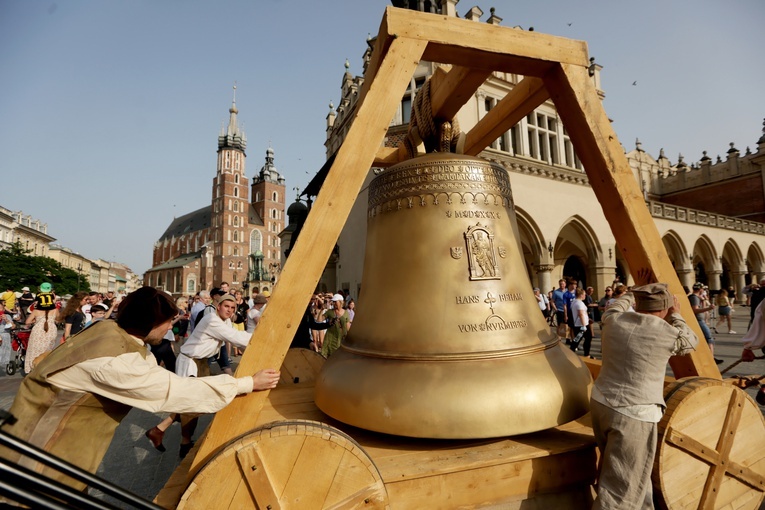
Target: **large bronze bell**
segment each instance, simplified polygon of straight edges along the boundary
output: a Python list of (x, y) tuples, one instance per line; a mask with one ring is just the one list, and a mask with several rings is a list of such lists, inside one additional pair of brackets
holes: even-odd
[(388, 169), (372, 181), (369, 192), (368, 229), (360, 307), (345, 343), (328, 359), (317, 382), (315, 404), (329, 416), (356, 427), (397, 435), (432, 438), (477, 438), (506, 436), (547, 429), (575, 419), (588, 412), (590, 372), (573, 352), (562, 346), (538, 309), (522, 258), (508, 172), (482, 159), (447, 153), (435, 153), (409, 160)]

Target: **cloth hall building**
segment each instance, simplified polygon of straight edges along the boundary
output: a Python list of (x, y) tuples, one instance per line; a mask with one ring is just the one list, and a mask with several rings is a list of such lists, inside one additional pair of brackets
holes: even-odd
[(228, 127), (222, 130), (218, 138), (217, 170), (212, 182), (211, 204), (174, 219), (154, 245), (152, 266), (144, 275), (144, 284), (166, 290), (175, 296), (192, 295), (203, 289), (209, 289), (225, 281), (233, 287), (266, 286), (275, 284), (276, 276), (281, 267), (280, 240), (278, 235), (284, 227), (285, 180), (274, 165), (274, 151), (269, 147), (266, 152), (265, 162), (250, 184), (245, 172), (246, 154), (246, 136), (238, 124), (235, 99), (229, 111), (230, 115)]
[[(634, 148), (625, 153), (681, 283), (690, 287), (696, 280), (708, 284), (712, 290), (733, 286), (740, 298), (743, 287), (765, 276), (765, 134), (758, 140), (753, 132), (754, 149), (742, 151), (733, 144), (714, 160), (705, 153), (698, 162), (688, 163), (681, 157), (672, 164), (662, 151), (654, 158), (636, 141)], [(602, 297), (605, 287), (619, 277), (622, 282), (631, 283), (630, 269), (619, 248), (552, 101), (546, 101), (479, 155), (504, 167), (510, 175), (526, 270), (532, 285), (544, 290), (552, 289), (561, 277), (573, 277)], [(330, 289), (345, 288), (357, 300), (362, 283), (369, 183), (379, 170), (371, 168), (319, 285)], [(468, 132), (524, 77), (495, 71), (456, 115), (461, 131)], [(364, 78), (350, 74), (347, 62), (338, 106), (330, 105), (326, 128), (327, 160), (338, 150), (355, 115), (355, 106)], [(410, 112), (416, 92), (439, 65), (434, 63), (420, 62), (387, 133), (386, 146), (395, 147), (407, 134)], [(450, 16), (457, 16), (457, 0), (393, 1), (393, 5)], [(502, 24), (494, 10), (481, 22), (482, 10), (475, 6), (459, 16), (477, 23)], [(308, 204), (318, 192), (326, 174), (327, 164), (304, 190)], [(602, 100), (601, 67), (594, 62), (591, 69), (593, 82)], [(366, 69), (375, 41), (368, 40), (363, 56)]]

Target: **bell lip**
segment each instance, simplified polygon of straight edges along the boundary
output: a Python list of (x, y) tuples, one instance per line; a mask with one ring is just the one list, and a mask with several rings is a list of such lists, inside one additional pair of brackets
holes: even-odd
[[(343, 423), (374, 432), (406, 437), (438, 439), (482, 439), (513, 436), (546, 430), (579, 419), (588, 412), (592, 380), (589, 370), (580, 357), (559, 343), (556, 349), (546, 349), (527, 356), (548, 358), (516, 362), (537, 361), (533, 377), (529, 377), (529, 370), (515, 370), (507, 365), (489, 382), (493, 387), (512, 388), (523, 383), (528, 389), (528, 395), (538, 396), (555, 389), (556, 380), (561, 394), (541, 405), (528, 398), (519, 405), (515, 398), (510, 406), (505, 402), (485, 402), (485, 395), (461, 391), (465, 388), (477, 388), (487, 383), (487, 375), (478, 365), (485, 362), (503, 364), (503, 360), (466, 361), (461, 363), (465, 377), (459, 379), (459, 390), (454, 386), (440, 395), (421, 388), (434, 386), (425, 374), (419, 381), (409, 373), (405, 376), (393, 365), (404, 364), (411, 370), (426, 374), (425, 366), (442, 366), (445, 372), (456, 365), (450, 361), (434, 362), (391, 361), (378, 358), (362, 358), (346, 351), (337, 351), (324, 365), (315, 386), (315, 403), (322, 412)], [(363, 368), (351, 374), (338, 364), (364, 362)], [(471, 410), (478, 406), (486, 413), (476, 420)], [(556, 372), (550, 366), (550, 362), (559, 366)], [(547, 370), (538, 370), (547, 362)], [(437, 413), (432, 412), (433, 408), (440, 408)]]

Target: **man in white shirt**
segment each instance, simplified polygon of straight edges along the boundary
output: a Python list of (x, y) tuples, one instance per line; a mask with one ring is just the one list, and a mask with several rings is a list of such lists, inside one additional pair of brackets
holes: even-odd
[(207, 359), (217, 354), (224, 342), (230, 342), (240, 348), (245, 348), (249, 342), (251, 334), (234, 329), (231, 324), (231, 319), (236, 309), (236, 298), (229, 294), (219, 297), (216, 309), (218, 313), (211, 313), (204, 316), (180, 349), (180, 355), (177, 363), (176, 374), (184, 377), (209, 375), (209, 368), (207, 368)]
[[(238, 331), (232, 327), (231, 318), (234, 314), (236, 309), (236, 298), (229, 294), (218, 297), (216, 313), (211, 313), (203, 317), (191, 334), (181, 347), (179, 356), (176, 361), (176, 374), (182, 377), (199, 377), (206, 379), (210, 374), (208, 359), (218, 353), (225, 342), (230, 342), (239, 348), (245, 348), (249, 342), (251, 334), (244, 331)], [(182, 459), (193, 445), (192, 438), (198, 419), (198, 414), (185, 413), (180, 416), (182, 437), (179, 454)], [(158, 450), (163, 451), (162, 440), (165, 431), (175, 420), (175, 416), (170, 416), (151, 429), (146, 434)]]
[[(127, 296), (120, 306), (117, 321), (101, 320), (70, 339), (40, 360), (33, 371), (23, 380), (10, 411), (18, 421), (4, 426), (7, 432), (86, 470), (95, 473), (115, 433), (117, 426), (133, 406), (151, 412), (216, 412), (232, 401), (236, 395), (275, 387), (279, 377), (278, 371), (269, 369), (261, 371), (250, 377), (235, 378), (227, 375), (203, 378), (182, 378), (158, 366), (145, 345), (157, 345), (166, 333), (178, 311), (172, 299), (163, 292), (150, 287), (143, 287)], [(79, 489), (86, 485), (1, 447), (0, 456)]]

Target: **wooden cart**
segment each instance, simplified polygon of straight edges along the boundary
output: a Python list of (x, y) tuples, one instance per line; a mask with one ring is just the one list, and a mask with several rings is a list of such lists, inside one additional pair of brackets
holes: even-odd
[[(431, 100), (434, 119), (451, 119), (493, 71), (525, 76), (465, 137), (464, 154), (476, 155), (546, 100), (553, 100), (623, 254), (638, 282), (667, 281), (674, 295), (684, 292), (593, 84), (586, 43), (538, 33), (388, 7), (383, 18), (349, 132), (338, 153), (237, 372), (249, 375), (262, 368), (282, 366), (297, 326), (370, 167), (386, 167), (407, 158), (405, 149), (382, 147), (387, 128), (420, 60), (443, 63), (431, 80)], [(169, 508), (322, 508), (589, 508), (596, 469), (596, 451), (587, 418), (547, 431), (508, 439), (469, 441), (414, 440), (370, 433), (337, 423), (321, 413), (313, 403), (313, 381), (321, 361), (306, 351), (290, 352), (283, 370), (286, 380), (278, 389), (241, 397), (216, 415), (203, 439), (156, 498), (158, 503)], [(679, 437), (696, 441), (690, 448), (674, 447), (694, 459), (702, 458), (708, 477), (700, 465), (680, 490), (698, 494), (679, 496), (689, 508), (757, 508), (762, 499), (765, 458), (762, 416), (751, 413), (744, 393), (726, 384), (733, 396), (716, 398), (726, 419), (708, 425), (710, 439), (718, 431), (714, 445), (683, 434), (673, 426), (670, 443), (677, 446)], [(716, 388), (721, 377), (705, 342), (694, 354), (669, 361), (676, 377), (703, 376)], [(697, 328), (689, 303), (684, 301), (681, 313)], [(747, 423), (747, 437), (736, 434), (736, 424)], [(727, 468), (735, 454), (735, 465), (746, 473)], [(719, 414), (707, 407), (706, 416)]]

